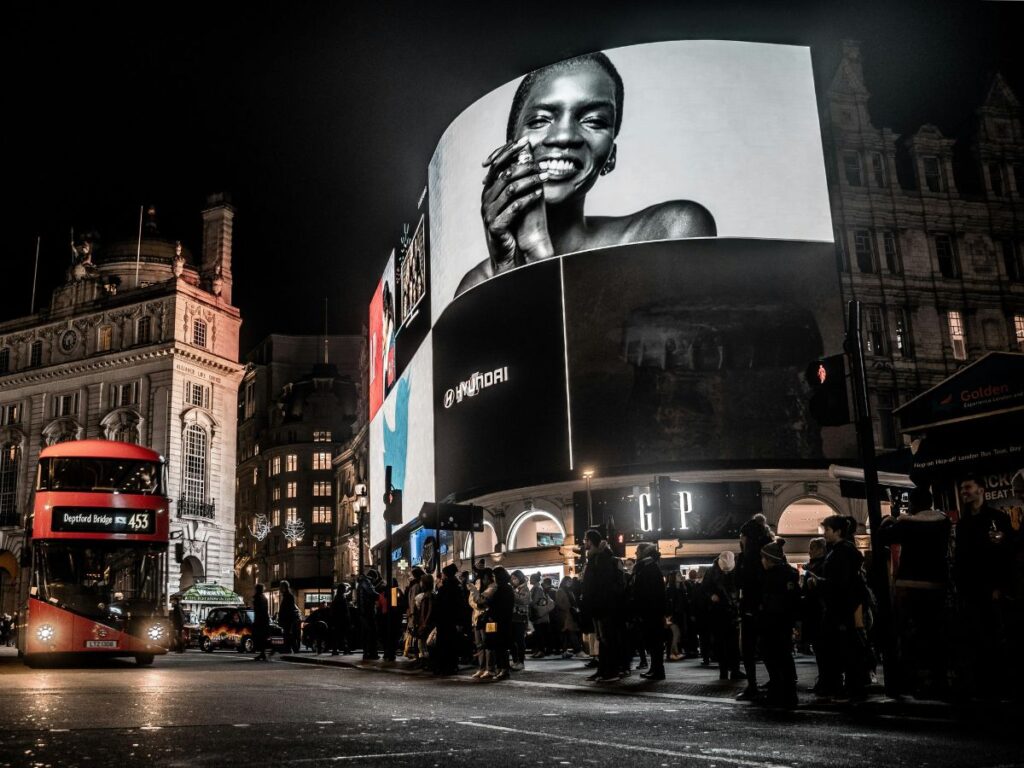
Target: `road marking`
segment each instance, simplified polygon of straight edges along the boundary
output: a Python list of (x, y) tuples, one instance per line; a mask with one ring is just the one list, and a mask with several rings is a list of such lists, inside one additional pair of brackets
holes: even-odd
[(245, 728), (250, 727), (250, 724), (246, 723), (241, 723), (237, 724), (233, 724), (233, 727), (240, 728)]
[(724, 756), (720, 754), (711, 755), (689, 752), (682, 752), (638, 745), (608, 742), (586, 738), (579, 738), (557, 734), (533, 731), (470, 721), (455, 721), (461, 725), (494, 730), (585, 745), (641, 752), (671, 757), (704, 760), (714, 763), (728, 763), (755, 768), (791, 768), (791, 766), (775, 763)]
[(327, 757), (304, 758), (284, 761), (282, 764), (290, 765), (295, 764), (319, 762), (338, 762), (356, 760), (371, 760), (387, 758), (409, 757), (413, 756), (442, 755), (448, 756), (460, 753), (466, 753), (478, 750), (472, 749), (451, 749), (442, 751), (427, 752), (421, 751), (399, 752), (353, 755), (343, 755)]
[(315, 721), (315, 724), (320, 725), (329, 725), (334, 724), (334, 721)]

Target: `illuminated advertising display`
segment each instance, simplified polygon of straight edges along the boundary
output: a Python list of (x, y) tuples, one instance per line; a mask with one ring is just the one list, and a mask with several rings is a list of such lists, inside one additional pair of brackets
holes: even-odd
[(494, 90), (466, 109), (444, 132), (429, 166), (432, 264), (431, 285), (434, 321), (454, 297), (495, 276), (552, 256), (649, 241), (713, 236), (832, 242), (833, 238), (809, 48), (724, 41), (678, 41), (626, 47), (558, 62)]
[(434, 439), (432, 397), (432, 356), (429, 336), (386, 397), (369, 429), (370, 513), (370, 542), (375, 545), (384, 539), (383, 498), (385, 487), (385, 466), (392, 466), (392, 485), (403, 491), (403, 523), (416, 519), (423, 502), (434, 501)]
[(368, 379), (369, 393), (368, 402), (370, 419), (374, 417), (394, 383), (397, 371), (395, 342), (397, 333), (395, 275), (395, 255), (393, 251), (371, 301), (369, 315), (369, 366)]
[[(428, 168), (429, 200), (399, 261), (397, 387), (378, 387), (383, 409), (370, 400), (373, 501), (376, 508), (403, 412), (409, 427), (404, 463), (404, 518), (410, 521), (423, 501), (464, 501), (490, 492), (576, 478), (583, 466), (597, 467), (602, 476), (708, 468), (823, 466), (829, 457), (853, 455), (852, 430), (819, 426), (808, 414), (805, 369), (810, 360), (842, 349), (843, 322), (810, 51), (804, 47), (719, 41), (677, 41), (620, 48), (554, 63), (491, 91), (462, 112), (442, 135)], [(379, 350), (371, 341), (372, 362), (386, 379), (382, 282)], [(406, 323), (423, 322), (424, 344), (403, 346)], [(374, 513), (371, 542), (380, 542), (384, 525)]]

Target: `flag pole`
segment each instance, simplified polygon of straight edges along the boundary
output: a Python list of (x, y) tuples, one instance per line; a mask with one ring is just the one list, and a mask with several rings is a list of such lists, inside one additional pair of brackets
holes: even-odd
[(143, 218), (144, 206), (140, 205), (139, 225), (137, 247), (137, 256), (136, 263), (134, 287), (138, 288), (139, 282), (139, 272), (141, 256), (141, 244), (142, 238)]
[(41, 235), (37, 235), (37, 244), (35, 256), (35, 262), (31, 300), (30, 314), (34, 314), (35, 301), (39, 259), (41, 239)]

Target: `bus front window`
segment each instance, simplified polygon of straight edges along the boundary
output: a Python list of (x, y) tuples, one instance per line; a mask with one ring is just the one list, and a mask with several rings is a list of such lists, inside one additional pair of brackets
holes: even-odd
[(40, 548), (36, 577), (40, 598), (78, 614), (97, 620), (125, 619), (130, 615), (152, 615), (159, 612), (162, 602), (160, 591), (161, 553), (149, 545), (97, 542), (48, 542), (37, 544)]
[(165, 472), (159, 463), (150, 461), (72, 457), (54, 457), (40, 460), (38, 483), (38, 490), (82, 492), (86, 491), (128, 493), (150, 495), (163, 495), (165, 486)]

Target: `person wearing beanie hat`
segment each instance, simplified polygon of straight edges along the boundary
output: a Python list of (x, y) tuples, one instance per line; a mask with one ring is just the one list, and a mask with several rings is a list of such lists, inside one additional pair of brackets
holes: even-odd
[(762, 644), (762, 657), (769, 676), (768, 690), (764, 703), (791, 709), (797, 705), (796, 683), (797, 678), (793, 654), (793, 631), (800, 607), (799, 573), (788, 563), (784, 550), (785, 539), (778, 537), (761, 548), (761, 558), (765, 573), (759, 616)]
[(743, 676), (739, 669), (740, 655), (739, 649), (738, 592), (736, 584), (735, 563), (734, 553), (730, 551), (723, 551), (708, 570), (701, 583), (701, 590), (706, 608), (706, 618), (709, 625), (711, 641), (714, 645), (714, 654), (718, 662), (720, 679), (741, 680)]
[(753, 700), (758, 696), (757, 679), (757, 650), (760, 634), (758, 619), (765, 573), (761, 557), (761, 548), (774, 538), (764, 515), (757, 513), (740, 527), (740, 540), (741, 554), (735, 571), (740, 595), (741, 651), (744, 669), (747, 677), (747, 688), (736, 698), (740, 700)]

